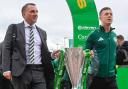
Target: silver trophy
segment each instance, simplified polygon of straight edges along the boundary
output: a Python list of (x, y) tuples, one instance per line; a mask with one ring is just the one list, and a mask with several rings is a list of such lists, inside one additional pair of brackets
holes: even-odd
[(84, 62), (83, 61), (84, 56), (83, 58), (83, 52), (82, 48), (66, 48), (65, 51), (65, 62), (66, 68), (68, 72), (72, 85), (72, 89), (80, 89), (78, 88), (79, 86), (81, 81), (82, 73), (81, 74), (83, 65)]

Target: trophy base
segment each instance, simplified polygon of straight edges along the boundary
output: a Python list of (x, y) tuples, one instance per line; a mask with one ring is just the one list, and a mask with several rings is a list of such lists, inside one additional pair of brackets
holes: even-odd
[(75, 87), (71, 88), (74, 89), (78, 89)]

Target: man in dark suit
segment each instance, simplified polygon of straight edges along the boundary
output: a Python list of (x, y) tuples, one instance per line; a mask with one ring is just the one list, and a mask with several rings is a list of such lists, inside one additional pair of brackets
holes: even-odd
[(12, 86), (10, 80), (7, 79), (3, 77), (2, 72), (2, 50), (3, 42), (1, 42), (0, 45), (0, 89), (12, 89)]
[(123, 35), (118, 35), (117, 38), (117, 45), (118, 43), (117, 50), (117, 58), (116, 63), (119, 65), (128, 65), (128, 41), (125, 41)]
[[(57, 51), (51, 54), (48, 49), (46, 41), (47, 40), (47, 36), (45, 31), (40, 28), (36, 25), (35, 24), (37, 20), (38, 16), (38, 11), (36, 5), (33, 3), (28, 3), (24, 5), (22, 9), (22, 15), (24, 19), (25, 20), (21, 23), (15, 25), (16, 27), (16, 31), (14, 31), (14, 25), (10, 25), (8, 28), (4, 41), (3, 54), (3, 73), (4, 77), (12, 81), (14, 88), (15, 89), (48, 89), (53, 89), (53, 85), (54, 75), (53, 69), (51, 63), (51, 56), (53, 57), (57, 57), (56, 52), (57, 54)], [(49, 84), (47, 87), (47, 88), (46, 87), (47, 84)], [(16, 34), (13, 33), (15, 32)]]

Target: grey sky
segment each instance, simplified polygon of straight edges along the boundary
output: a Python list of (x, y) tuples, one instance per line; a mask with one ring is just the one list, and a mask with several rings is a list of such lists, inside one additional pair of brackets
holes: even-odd
[[(56, 45), (57, 43), (62, 44), (64, 44), (64, 37), (72, 38), (73, 34), (72, 29), (73, 31), (72, 22), (71, 13), (70, 13), (66, 0), (31, 0), (31, 2), (32, 2), (36, 3), (39, 10), (39, 16), (37, 24), (39, 26), (45, 30), (47, 31), (48, 39), (47, 38), (49, 49), (56, 49), (57, 45)], [(21, 10), (22, 7), (25, 3), (30, 2), (30, 0), (0, 0), (0, 13), (1, 11), (0, 18), (0, 41), (2, 41), (4, 37), (6, 30), (9, 24), (14, 23), (18, 23), (22, 21)], [(98, 13), (100, 9), (105, 6), (108, 6), (112, 8), (114, 15), (114, 20), (112, 26), (113, 26), (117, 29), (114, 31), (118, 34), (123, 34), (127, 40), (128, 38), (128, 22), (126, 18), (127, 18), (128, 14), (127, 10), (128, 8), (128, 0), (95, 0), (98, 11)]]

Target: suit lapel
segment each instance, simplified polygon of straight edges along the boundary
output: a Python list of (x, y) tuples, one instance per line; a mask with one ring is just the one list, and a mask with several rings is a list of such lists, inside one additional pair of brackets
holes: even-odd
[(41, 42), (45, 43), (44, 42), (44, 37), (41, 30), (36, 26), (37, 30), (39, 33), (40, 39), (41, 37)]
[(44, 37), (45, 35), (41, 29), (36, 26), (37, 30), (39, 33), (39, 35), (41, 39), (42, 44), (41, 44), (43, 48), (47, 48), (45, 42), (45, 38)]
[(20, 30), (22, 37), (24, 41), (25, 44), (25, 29), (23, 21), (22, 23), (20, 23), (18, 27), (20, 27), (18, 29)]

